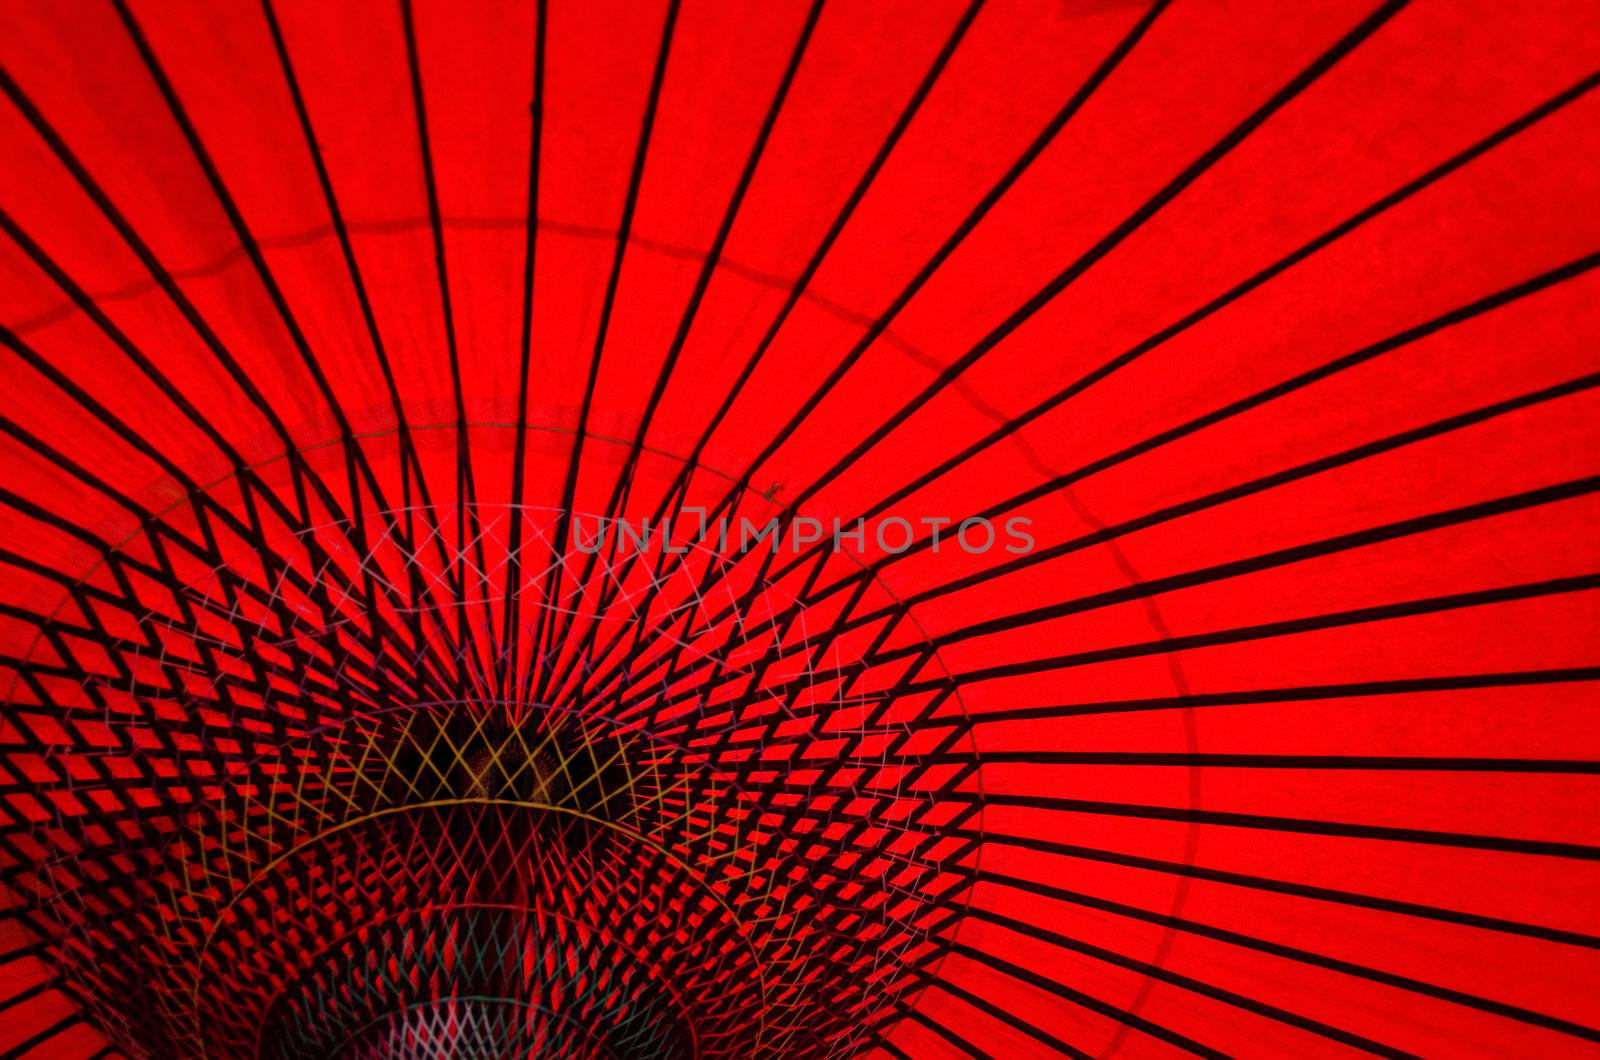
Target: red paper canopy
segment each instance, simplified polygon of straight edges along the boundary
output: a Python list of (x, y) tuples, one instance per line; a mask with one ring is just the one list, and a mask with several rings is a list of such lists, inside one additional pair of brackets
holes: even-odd
[(0, 33), (0, 344), (6, 361), (0, 487), (0, 873), (6, 910), (0, 1046), (8, 1055), (308, 1058), (1325, 1055), (1581, 1055), (1600, 1044), (1600, 739), (1595, 728), (1600, 290), (1600, 9), (1591, 3), (844, 2), (17, 3)]

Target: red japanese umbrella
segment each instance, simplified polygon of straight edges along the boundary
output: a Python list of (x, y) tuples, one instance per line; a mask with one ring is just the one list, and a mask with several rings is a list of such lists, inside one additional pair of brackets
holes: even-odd
[(1600, 731), (1596, 728), (1600, 378), (1600, 7), (1592, 3), (955, 1), (341, 3), (9, 0), (0, 37), (0, 318), (5, 360), (0, 495), (0, 877), (5, 915), (0, 1051), (33, 1057), (567, 1057), (1593, 1055), (1600, 1040)]

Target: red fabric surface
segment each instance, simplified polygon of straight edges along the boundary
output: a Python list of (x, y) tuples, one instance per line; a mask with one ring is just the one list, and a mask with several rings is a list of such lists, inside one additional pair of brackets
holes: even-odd
[[(308, 716), (249, 724), (210, 702), (203, 678), (143, 660), (167, 691), (107, 691), (132, 671), (105, 638), (259, 650), (184, 610), (178, 586), (270, 583), (275, 569), (246, 532), (200, 509), (197, 492), (265, 540), (350, 541), (354, 512), (410, 512), (431, 544), (395, 562), (432, 582), (427, 606), (484, 634), (455, 649), (461, 697), (526, 720), (533, 703), (660, 697), (653, 711), (754, 726), (750, 756), (724, 741), (716, 768), (739, 769), (770, 812), (811, 783), (902, 786), (923, 818), (936, 869), (915, 901), (960, 895), (916, 945), (898, 941), (895, 983), (856, 997), (859, 1034), (818, 1033), (737, 1046), (806, 1055), (1252, 1056), (1346, 1053), (1352, 1047), (1432, 1056), (1586, 1056), (1600, 1043), (1600, 730), (1595, 725), (1600, 334), (1600, 5), (1415, 0), (956, 3), (70, 2), (3, 5), (0, 317), (6, 431), (0, 437), (0, 858), (14, 923), (1, 982), (0, 1046), (63, 1059), (110, 1050), (189, 1056), (199, 1038), (159, 1037), (72, 961), (82, 931), (120, 937), (98, 899), (54, 915), (40, 862), (78, 880), (117, 874), (125, 845), (223, 798), (218, 763), (276, 748), (290, 782), (299, 761), (287, 735)], [(738, 628), (740, 650), (766, 659), (749, 685), (663, 676), (659, 694), (606, 685), (580, 669), (611, 635), (645, 672), (666, 642), (667, 620), (639, 616), (575, 571), (520, 595), (473, 594), (483, 572), (510, 581), (545, 569), (567, 512), (642, 517), (715, 505), (759, 521), (775, 516), (1029, 519), (1036, 549), (778, 556), (718, 584), (800, 619), (773, 641)], [(816, 681), (792, 733), (750, 705), (797, 674)], [(854, 821), (852, 859), (891, 849), (888, 805)], [(556, 512), (557, 530), (510, 538), (505, 512)], [(617, 575), (622, 598), (649, 588), (642, 571)], [(140, 611), (179, 616), (162, 634), (141, 625)]]

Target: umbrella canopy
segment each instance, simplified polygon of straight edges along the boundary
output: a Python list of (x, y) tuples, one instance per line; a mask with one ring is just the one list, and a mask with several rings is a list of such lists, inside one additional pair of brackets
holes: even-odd
[(0, 36), (0, 428), (0, 946), (0, 1049), (9, 1055), (322, 1058), (1322, 1055), (1586, 1055), (1600, 1044), (1600, 730), (1596, 729), (1600, 372), (1600, 6), (1584, 2), (1101, 0), (705, 0), (7, 1)]

